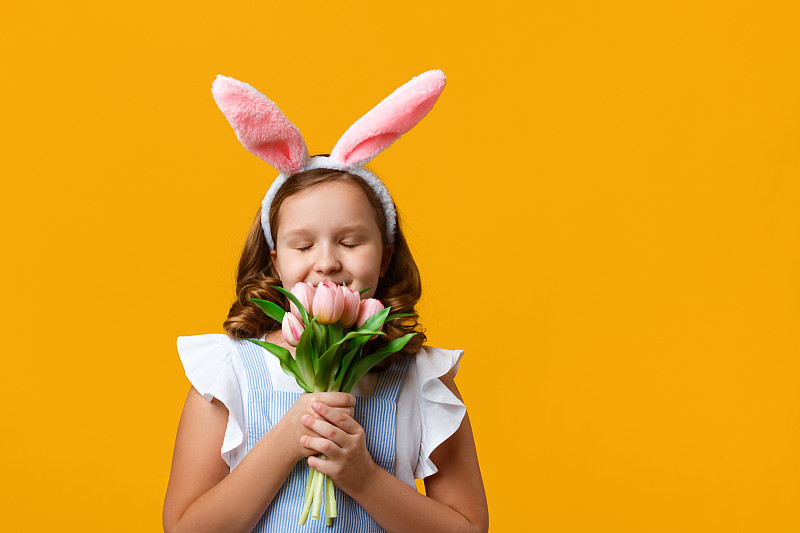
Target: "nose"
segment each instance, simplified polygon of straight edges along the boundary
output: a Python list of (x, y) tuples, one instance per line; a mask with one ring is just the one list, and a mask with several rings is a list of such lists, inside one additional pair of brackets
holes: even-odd
[(341, 264), (336, 250), (333, 246), (324, 245), (319, 247), (318, 255), (315, 258), (314, 268), (317, 273), (325, 275), (335, 272), (341, 269)]

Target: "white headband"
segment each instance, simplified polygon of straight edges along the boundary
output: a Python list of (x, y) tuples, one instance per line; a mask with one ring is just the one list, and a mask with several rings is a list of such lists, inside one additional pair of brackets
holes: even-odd
[(268, 190), (262, 202), (261, 223), (270, 251), (275, 247), (269, 225), (269, 209), (276, 194), (289, 177), (301, 171), (322, 168), (348, 172), (363, 178), (381, 200), (386, 219), (386, 241), (393, 244), (397, 219), (393, 201), (382, 181), (363, 166), (417, 124), (432, 108), (444, 88), (446, 80), (441, 70), (432, 70), (419, 75), (400, 87), (352, 125), (341, 137), (329, 156), (310, 157), (304, 140), (298, 129), (290, 122), (275, 104), (250, 85), (222, 75), (217, 76), (212, 85), (212, 96), (234, 130), (239, 140), (247, 150), (264, 160), (280, 172)]
[[(311, 158), (309, 162), (302, 170), (310, 170), (319, 168), (342, 171), (359, 176), (365, 180), (381, 201), (386, 221), (386, 230), (385, 239), (388, 244), (393, 244), (397, 218), (395, 207), (388, 190), (381, 180), (373, 173), (364, 167), (342, 165), (329, 157), (321, 156), (316, 156)], [(271, 251), (275, 248), (270, 229), (269, 218), (270, 207), (277, 193), (291, 175), (282, 172), (273, 182), (262, 201), (261, 222), (264, 234)]]

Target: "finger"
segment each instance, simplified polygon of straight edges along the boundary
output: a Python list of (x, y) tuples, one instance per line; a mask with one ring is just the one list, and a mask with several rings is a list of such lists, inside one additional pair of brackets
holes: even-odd
[[(350, 407), (334, 407), (333, 409), (343, 413), (347, 415), (352, 418), (354, 415), (354, 408)], [(316, 412), (312, 410), (312, 412), (315, 416), (319, 416)]]
[(314, 393), (313, 397), (310, 401), (319, 401), (327, 404), (333, 407), (353, 407), (356, 402), (355, 396), (349, 393), (337, 392), (323, 392), (319, 393)]
[[(354, 414), (354, 408), (338, 407), (336, 408), (331, 408), (339, 411), (352, 418), (353, 418)], [(305, 414), (309, 414), (309, 415), (319, 419), (324, 419), (323, 417), (312, 409), (312, 410)]]
[(333, 408), (322, 402), (312, 402), (312, 408), (315, 413), (321, 416), (336, 427), (351, 435), (355, 434), (362, 428), (352, 417), (338, 409)]
[[(341, 412), (352, 418), (354, 415), (354, 407), (339, 407), (331, 406), (332, 408)], [(323, 417), (319, 414), (309, 405), (309, 409), (306, 413), (311, 415), (317, 418), (321, 418)], [(314, 401), (320, 401), (320, 399), (314, 396), (311, 400), (312, 405)]]
[(335, 457), (341, 449), (340, 440), (347, 435), (337, 428), (324, 421), (308, 417), (303, 417), (303, 423), (319, 436), (309, 435), (303, 435), (300, 440), (301, 445), (324, 454)]
[(312, 468), (316, 469), (321, 473), (327, 475), (334, 475), (334, 462), (323, 458), (311, 455), (307, 459), (308, 465)]

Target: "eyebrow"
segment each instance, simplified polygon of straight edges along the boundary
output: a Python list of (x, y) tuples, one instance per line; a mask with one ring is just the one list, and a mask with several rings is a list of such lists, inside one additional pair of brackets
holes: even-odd
[[(337, 233), (369, 233), (370, 229), (365, 226), (360, 224), (354, 224), (341, 227), (337, 231)], [(299, 236), (306, 236), (313, 232), (306, 228), (299, 228), (287, 231), (284, 235), (284, 238), (289, 238)]]

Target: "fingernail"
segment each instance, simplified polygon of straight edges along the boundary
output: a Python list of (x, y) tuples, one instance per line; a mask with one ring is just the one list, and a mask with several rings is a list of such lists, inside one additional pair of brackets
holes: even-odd
[(315, 410), (319, 410), (321, 407), (321, 403), (316, 401), (312, 403), (312, 408)]
[(301, 418), (301, 423), (306, 424), (308, 423), (311, 417), (308, 415), (303, 415)]
[(301, 445), (305, 445), (306, 441), (306, 436), (302, 436), (300, 440)]

